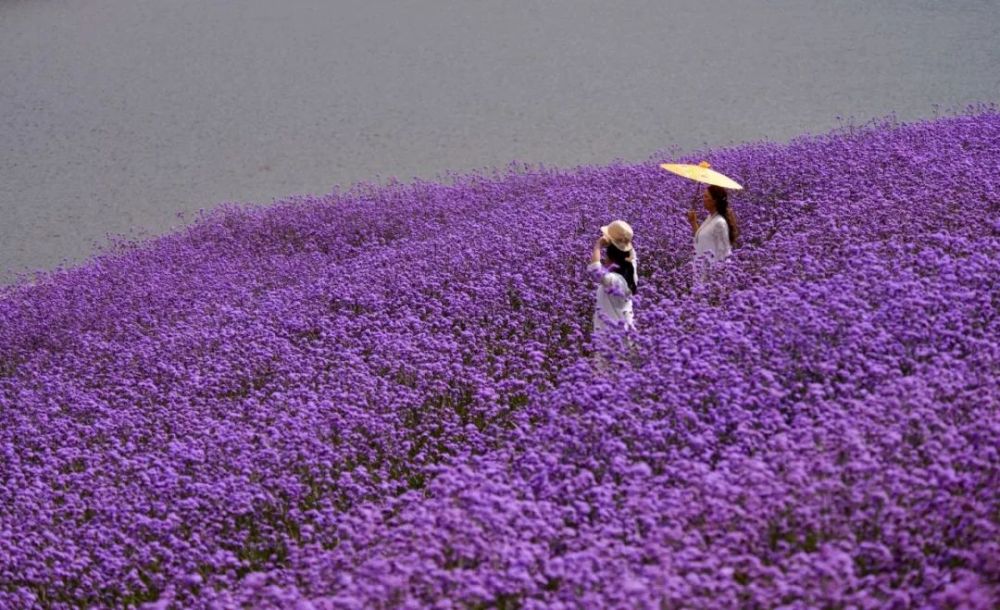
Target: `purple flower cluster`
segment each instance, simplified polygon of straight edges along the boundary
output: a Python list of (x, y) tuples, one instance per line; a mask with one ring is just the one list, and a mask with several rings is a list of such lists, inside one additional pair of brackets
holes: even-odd
[[(1000, 113), (989, 109), (915, 124), (882, 123), (781, 144), (753, 144), (703, 155), (747, 187), (730, 198), (743, 232), (734, 254), (705, 281), (694, 281), (692, 238), (684, 214), (693, 186), (647, 162), (561, 171), (517, 165), (494, 175), (451, 176), (446, 182), (363, 186), (321, 197), (296, 197), (265, 208), (226, 206), (172, 236), (121, 246), (89, 263), (7, 289), (0, 300), (0, 607), (407, 608), (749, 607), (992, 608), (1000, 594)], [(635, 337), (612, 346), (589, 341), (594, 286), (585, 269), (598, 228), (616, 217), (633, 224), (640, 258)]]

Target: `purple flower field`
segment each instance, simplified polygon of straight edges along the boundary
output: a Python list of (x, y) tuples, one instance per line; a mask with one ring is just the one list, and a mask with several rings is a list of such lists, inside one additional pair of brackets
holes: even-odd
[[(0, 607), (387, 608), (993, 608), (1000, 597), (1000, 113), (984, 109), (914, 125), (885, 122), (782, 144), (755, 144), (697, 154), (747, 187), (730, 198), (743, 232), (733, 256), (706, 282), (693, 284), (691, 232), (683, 216), (694, 186), (647, 163), (555, 170), (517, 165), (494, 175), (452, 175), (447, 182), (362, 186), (321, 197), (296, 197), (265, 208), (224, 206), (178, 233), (139, 244), (124, 244), (85, 265), (6, 290), (0, 301)], [(589, 340), (594, 286), (585, 269), (599, 227), (618, 217), (633, 224), (640, 258), (635, 344), (598, 356)]]

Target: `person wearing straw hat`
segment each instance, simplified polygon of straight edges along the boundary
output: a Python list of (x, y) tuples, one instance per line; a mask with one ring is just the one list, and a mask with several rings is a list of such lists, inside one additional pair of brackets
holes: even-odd
[[(598, 283), (593, 321), (594, 331), (604, 331), (611, 325), (630, 330), (634, 329), (632, 298), (637, 289), (637, 256), (632, 242), (633, 230), (629, 224), (621, 220), (617, 220), (601, 228), (601, 236), (596, 240), (588, 268)], [(602, 248), (606, 256), (602, 263)]]

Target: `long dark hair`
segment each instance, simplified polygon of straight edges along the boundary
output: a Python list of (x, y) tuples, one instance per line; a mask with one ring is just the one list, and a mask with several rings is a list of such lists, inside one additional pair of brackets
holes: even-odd
[(629, 259), (629, 255), (616, 247), (612, 244), (608, 244), (606, 248), (608, 257), (616, 267), (615, 272), (622, 276), (625, 280), (632, 295), (634, 295), (637, 290), (635, 279), (635, 267)]
[(728, 227), (730, 245), (734, 245), (739, 236), (739, 230), (734, 213), (729, 209), (728, 194), (724, 188), (714, 185), (709, 185), (707, 189), (715, 204), (717, 213), (725, 219)]

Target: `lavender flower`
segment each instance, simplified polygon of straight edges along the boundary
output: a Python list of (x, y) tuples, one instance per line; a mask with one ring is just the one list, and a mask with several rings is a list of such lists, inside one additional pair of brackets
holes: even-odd
[[(779, 144), (755, 144), (697, 154), (747, 187), (732, 198), (743, 241), (721, 271), (694, 285), (691, 238), (681, 203), (691, 187), (649, 163), (557, 170), (518, 166), (503, 174), (458, 176), (452, 184), (366, 185), (320, 197), (296, 197), (265, 208), (222, 207), (180, 233), (117, 248), (89, 262), (6, 290), (0, 301), (0, 607), (386, 608), (769, 607), (992, 607), (1000, 592), (1000, 140), (1000, 113), (983, 111), (914, 124), (887, 123)], [(609, 367), (595, 372), (589, 351), (593, 285), (584, 268), (595, 228), (619, 216), (634, 225), (643, 256), (633, 348), (607, 354)], [(516, 238), (529, 232), (543, 248), (527, 262)]]

